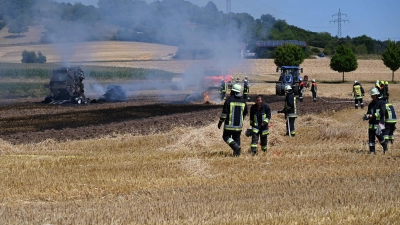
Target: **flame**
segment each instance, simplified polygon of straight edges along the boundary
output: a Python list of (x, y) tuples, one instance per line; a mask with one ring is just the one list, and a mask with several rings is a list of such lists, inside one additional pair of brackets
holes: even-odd
[(207, 103), (209, 102), (209, 93), (207, 92), (205, 92), (203, 98), (204, 102)]

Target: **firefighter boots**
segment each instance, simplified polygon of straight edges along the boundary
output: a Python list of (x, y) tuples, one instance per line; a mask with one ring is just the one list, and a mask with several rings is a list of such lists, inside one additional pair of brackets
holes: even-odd
[(229, 144), (231, 148), (233, 151), (233, 156), (240, 156), (241, 148), (236, 142), (232, 142)]
[(375, 146), (370, 146), (370, 150), (368, 154), (372, 154), (376, 155)]
[(383, 150), (383, 154), (385, 154), (388, 150), (388, 142), (386, 141), (382, 143)]
[(251, 151), (252, 155), (256, 155), (257, 153), (257, 148), (255, 147), (251, 147)]

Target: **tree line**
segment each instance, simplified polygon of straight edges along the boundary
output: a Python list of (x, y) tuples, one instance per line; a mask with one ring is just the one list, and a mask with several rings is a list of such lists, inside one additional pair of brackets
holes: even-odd
[[(345, 37), (340, 39), (336, 36), (332, 36), (327, 32), (312, 32), (289, 24), (283, 19), (278, 19), (269, 14), (263, 14), (257, 19), (246, 13), (231, 13), (227, 14), (218, 10), (215, 4), (211, 1), (205, 6), (201, 7), (184, 0), (170, 0), (156, 1), (149, 3), (139, 0), (98, 0), (98, 7), (84, 5), (80, 3), (58, 3), (52, 0), (0, 0), (0, 28), (7, 29), (11, 33), (20, 35), (28, 31), (30, 25), (43, 24), (47, 31), (41, 40), (42, 43), (49, 43), (67, 41), (89, 41), (108, 40), (135, 41), (175, 45), (200, 45), (206, 42), (223, 42), (229, 37), (240, 43), (246, 43), (251, 51), (258, 52), (256, 42), (261, 40), (299, 40), (307, 42), (306, 55), (314, 54), (321, 50), (327, 55), (333, 55), (340, 45), (344, 45), (352, 50), (356, 55), (371, 54), (382, 54), (388, 46), (389, 42), (376, 40), (364, 35), (357, 37)], [(216, 39), (211, 40), (211, 36)]]

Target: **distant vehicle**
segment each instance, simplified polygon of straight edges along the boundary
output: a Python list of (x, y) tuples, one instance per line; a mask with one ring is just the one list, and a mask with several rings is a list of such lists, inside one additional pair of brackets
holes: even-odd
[(299, 93), (299, 83), (300, 73), (303, 73), (303, 69), (298, 66), (282, 66), (281, 68), (277, 67), (276, 72), (280, 71), (280, 75), (279, 79), (276, 83), (276, 95), (284, 95), (285, 91), (284, 90), (285, 86), (289, 85), (293, 88), (292, 89), (296, 95)]
[(320, 57), (324, 57), (325, 56), (324, 53), (320, 53), (318, 56)]

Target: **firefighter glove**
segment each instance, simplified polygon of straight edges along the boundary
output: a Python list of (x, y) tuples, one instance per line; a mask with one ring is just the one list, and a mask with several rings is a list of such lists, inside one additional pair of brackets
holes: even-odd
[(220, 129), (222, 124), (222, 122), (221, 120), (218, 124), (218, 129)]
[(252, 134), (252, 129), (247, 129), (245, 133), (246, 137), (250, 137)]
[(378, 136), (382, 134), (382, 130), (386, 129), (384, 128), (386, 127), (382, 124), (380, 122), (376, 131), (376, 135), (378, 135)]

